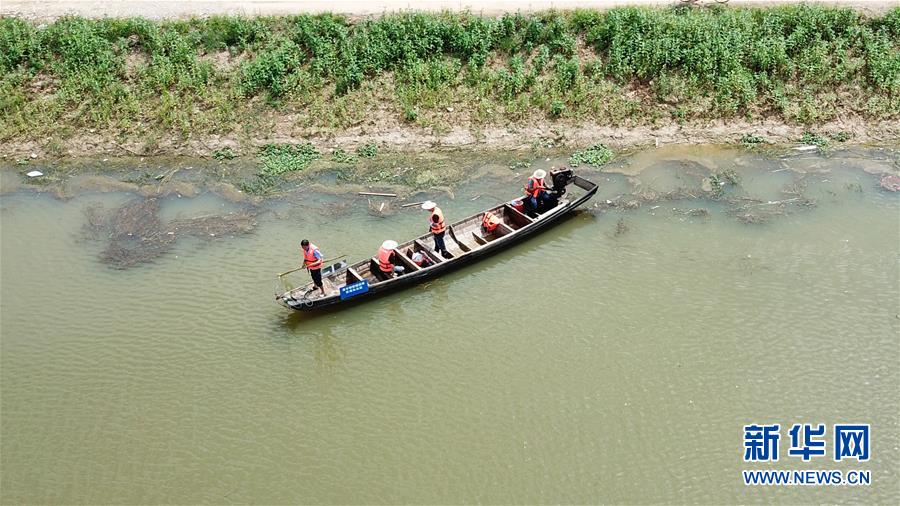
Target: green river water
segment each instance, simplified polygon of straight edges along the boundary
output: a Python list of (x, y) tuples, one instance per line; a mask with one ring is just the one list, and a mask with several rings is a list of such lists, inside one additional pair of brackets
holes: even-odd
[[(895, 151), (858, 148), (830, 153), (767, 155), (696, 146), (645, 151), (616, 162), (605, 172), (580, 171), (601, 184), (601, 191), (583, 211), (532, 240), (437, 280), (342, 311), (312, 316), (291, 313), (273, 301), (273, 274), (296, 266), (299, 239), (311, 237), (327, 255), (348, 254), (353, 261), (372, 255), (384, 238), (402, 240), (422, 232), (425, 215), (419, 210), (374, 217), (360, 198), (297, 193), (265, 203), (254, 234), (179, 241), (172, 250), (148, 264), (117, 270), (98, 261), (105, 242), (84, 237), (85, 209), (100, 204), (110, 209), (137, 197), (123, 193), (83, 193), (67, 201), (24, 190), (0, 196), (0, 397), (1, 503), (547, 503), (900, 503), (900, 198), (877, 186), (879, 170), (897, 170)], [(731, 204), (704, 199), (648, 202), (633, 210), (603, 205), (637, 184), (661, 192), (698, 185), (709, 169), (736, 169), (742, 183), (728, 195), (757, 197), (750, 210), (783, 209), (762, 223), (743, 223)], [(871, 460), (835, 463), (829, 455), (805, 463), (786, 454), (790, 424), (871, 423)], [(494, 203), (488, 195), (516, 196), (524, 172), (492, 164), (454, 190), (454, 200), (436, 193), (450, 222)], [(871, 469), (872, 485), (865, 487), (749, 487), (742, 484), (741, 469)], [(781, 423), (781, 460), (777, 463), (743, 463), (743, 425), (751, 423)], [(237, 210), (236, 205), (205, 193), (193, 199), (169, 197), (162, 201), (161, 219)], [(768, 203), (793, 198), (782, 191), (800, 185), (805, 205)]]

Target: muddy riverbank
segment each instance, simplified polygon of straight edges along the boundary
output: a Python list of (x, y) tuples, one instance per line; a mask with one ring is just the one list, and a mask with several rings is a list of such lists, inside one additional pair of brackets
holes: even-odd
[[(41, 139), (11, 139), (0, 144), (0, 160), (11, 162), (33, 158), (44, 159), (126, 157), (162, 158), (169, 157), (211, 157), (218, 150), (229, 149), (239, 154), (254, 154), (262, 146), (272, 143), (311, 142), (324, 152), (340, 149), (351, 151), (361, 144), (375, 143), (385, 151), (401, 153), (466, 150), (486, 152), (499, 151), (528, 151), (548, 145), (576, 149), (600, 142), (620, 150), (651, 146), (668, 145), (737, 143), (745, 136), (756, 136), (768, 143), (781, 144), (797, 144), (808, 131), (845, 136), (854, 143), (895, 144), (900, 138), (900, 121), (877, 121), (848, 117), (814, 126), (786, 124), (778, 120), (750, 121), (740, 119), (690, 122), (663, 121), (656, 125), (611, 126), (586, 122), (540, 121), (509, 127), (477, 127), (455, 126), (446, 131), (409, 125), (387, 115), (376, 115), (365, 124), (336, 131), (299, 127), (288, 119), (273, 121), (273, 129), (264, 137), (229, 134), (154, 137), (151, 142), (141, 136), (118, 139), (111, 132), (81, 131), (67, 138), (51, 136)], [(452, 113), (445, 113), (447, 124), (456, 122)]]

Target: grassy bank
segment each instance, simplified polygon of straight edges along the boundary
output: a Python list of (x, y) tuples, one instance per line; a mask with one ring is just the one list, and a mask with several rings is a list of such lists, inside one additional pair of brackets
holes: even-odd
[(808, 125), (850, 116), (878, 122), (900, 118), (900, 7), (876, 18), (866, 18), (854, 10), (804, 5), (763, 9), (662, 9), (622, 8), (605, 11), (552, 12), (491, 18), (467, 14), (394, 14), (358, 21), (331, 14), (265, 18), (217, 17), (177, 21), (64, 18), (42, 27), (16, 18), (0, 18), (0, 142), (45, 139), (48, 147), (89, 131), (122, 141), (139, 141), (142, 153), (154, 153), (162, 140), (202, 135), (251, 136), (326, 134), (362, 124), (374, 129), (421, 127), (438, 132), (461, 126), (475, 130), (494, 125), (588, 121), (610, 125), (649, 125), (715, 119), (768, 119)]

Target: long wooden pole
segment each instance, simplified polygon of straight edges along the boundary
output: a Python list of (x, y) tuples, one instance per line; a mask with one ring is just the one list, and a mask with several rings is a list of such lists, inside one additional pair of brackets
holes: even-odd
[(397, 194), (391, 193), (387, 193), (367, 192), (358, 192), (358, 195), (369, 196), (393, 197), (397, 197)]
[[(284, 272), (278, 275), (279, 278), (291, 273), (299, 271), (308, 268), (304, 265), (301, 267)], [(348, 255), (340, 255), (342, 256), (334, 257), (329, 259), (323, 260), (323, 264), (331, 262), (335, 260), (343, 258)]]

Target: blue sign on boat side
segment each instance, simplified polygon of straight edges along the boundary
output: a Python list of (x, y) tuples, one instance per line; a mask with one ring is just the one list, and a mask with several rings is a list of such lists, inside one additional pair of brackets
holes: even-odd
[(365, 293), (369, 291), (369, 284), (367, 280), (363, 280), (358, 282), (350, 284), (345, 286), (340, 289), (340, 296), (341, 300), (344, 300)]

